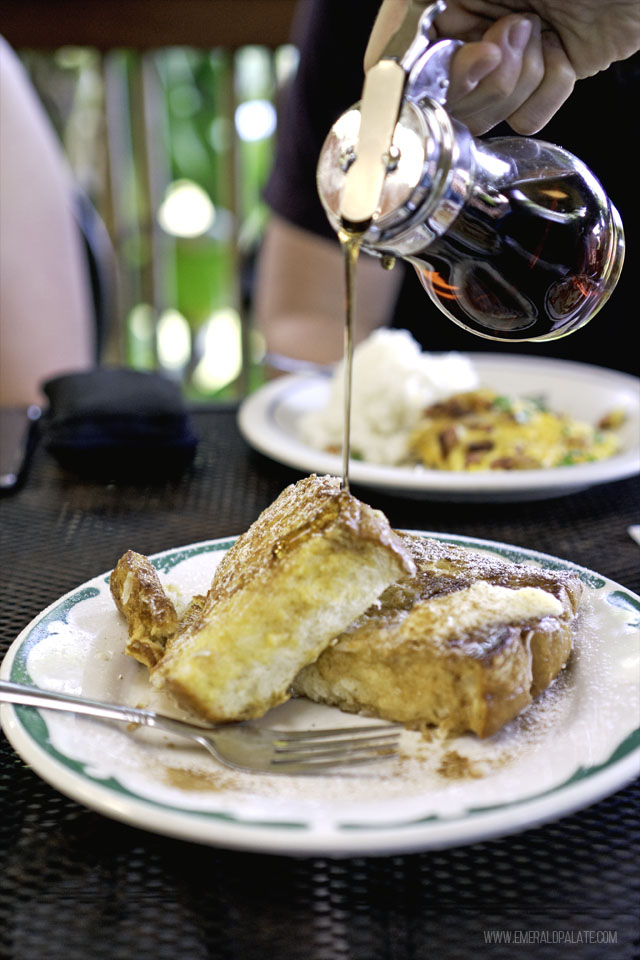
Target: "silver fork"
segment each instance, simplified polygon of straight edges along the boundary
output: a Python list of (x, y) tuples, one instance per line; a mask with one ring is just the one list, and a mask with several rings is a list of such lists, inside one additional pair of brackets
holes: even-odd
[(250, 772), (267, 772), (273, 774), (309, 774), (329, 772), (336, 769), (388, 759), (396, 752), (402, 727), (395, 724), (371, 724), (350, 727), (299, 731), (288, 731), (264, 728), (248, 723), (235, 723), (204, 727), (142, 709), (97, 701), (0, 680), (0, 701), (91, 716), (96, 718), (156, 728), (198, 743), (227, 767)]

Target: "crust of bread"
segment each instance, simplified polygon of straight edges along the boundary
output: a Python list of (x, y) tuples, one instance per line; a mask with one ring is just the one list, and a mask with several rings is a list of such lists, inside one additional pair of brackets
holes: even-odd
[(180, 704), (214, 723), (261, 717), (269, 708), (288, 699), (295, 675), (315, 658), (396, 579), (416, 569), (403, 540), (392, 530), (383, 514), (362, 503), (341, 487), (338, 478), (310, 476), (285, 489), (225, 555), (217, 569), (207, 596), (199, 599), (167, 642), (163, 657), (153, 666), (152, 682), (168, 690)]
[(129, 550), (120, 559), (110, 577), (110, 591), (117, 607), (127, 621), (129, 637), (124, 651), (151, 669), (163, 656), (168, 638), (175, 634), (179, 621), (174, 605), (164, 591), (152, 562), (144, 555)]
[(297, 694), (353, 712), (364, 713), (420, 729), (437, 725), (452, 733), (471, 731), (483, 737), (496, 732), (543, 691), (566, 664), (572, 647), (573, 625), (582, 590), (581, 581), (572, 574), (513, 562), (430, 539), (405, 534), (402, 539), (416, 562), (418, 572), (395, 583), (314, 662), (299, 673), (294, 688)]

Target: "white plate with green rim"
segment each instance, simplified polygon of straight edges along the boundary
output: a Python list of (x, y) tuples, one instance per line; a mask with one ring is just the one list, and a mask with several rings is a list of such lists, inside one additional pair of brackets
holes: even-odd
[[(350, 478), (353, 483), (407, 497), (435, 500), (481, 502), (527, 501), (567, 495), (592, 486), (625, 478), (640, 472), (640, 379), (629, 374), (587, 364), (549, 358), (508, 354), (473, 353), (467, 355), (477, 370), (481, 385), (508, 395), (541, 397), (551, 409), (595, 425), (609, 411), (622, 408), (628, 416), (620, 431), (621, 449), (615, 456), (600, 461), (533, 470), (455, 472), (414, 467), (386, 466), (355, 460), (350, 463)], [(331, 381), (328, 374), (305, 373), (284, 376), (262, 387), (243, 401), (237, 418), (240, 429), (250, 446), (274, 460), (307, 473), (342, 475), (342, 461), (340, 456), (312, 448), (300, 437), (299, 422), (304, 415), (323, 408), (328, 402)]]
[[(495, 736), (483, 741), (471, 736), (429, 742), (415, 732), (403, 732), (400, 756), (347, 774), (301, 778), (240, 773), (223, 768), (203, 751), (148, 731), (4, 703), (0, 708), (1, 725), (15, 750), (43, 779), (64, 794), (102, 814), (157, 833), (222, 847), (277, 854), (347, 856), (381, 855), (457, 846), (520, 831), (579, 810), (625, 786), (640, 773), (640, 696), (638, 680), (640, 661), (640, 598), (623, 587), (587, 569), (539, 553), (489, 541), (433, 533), (440, 540), (547, 567), (575, 571), (586, 587), (579, 633), (569, 667), (529, 709)], [(168, 703), (149, 686), (145, 668), (122, 653), (127, 631), (112, 602), (106, 573), (76, 588), (46, 609), (15, 639), (0, 669), (1, 678), (98, 699), (168, 710)], [(234, 537), (171, 549), (153, 557), (159, 576), (178, 606), (208, 587), (215, 565), (234, 541)], [(362, 723), (362, 719), (294, 699), (267, 714), (268, 726), (293, 727)]]

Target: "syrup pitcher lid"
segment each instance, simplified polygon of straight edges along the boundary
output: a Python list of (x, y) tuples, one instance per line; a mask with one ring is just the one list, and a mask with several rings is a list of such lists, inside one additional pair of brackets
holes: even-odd
[(448, 89), (451, 60), (461, 43), (453, 40), (431, 41), (433, 21), (446, 7), (444, 0), (407, 0), (403, 18), (378, 60), (366, 73), (360, 103), (342, 115), (331, 130), (321, 153), (317, 175), (318, 192), (333, 228), (361, 235), (365, 242), (375, 243), (384, 236), (390, 239), (422, 204), (433, 185), (437, 196), (450, 168), (455, 138), (444, 106)]
[[(449, 119), (436, 102), (419, 107), (405, 100), (395, 129), (388, 154), (381, 156), (380, 163), (386, 168), (376, 213), (370, 226), (363, 237), (373, 243), (382, 232), (386, 234), (396, 226), (406, 225), (407, 218), (422, 205), (432, 186), (440, 177), (444, 168), (449, 166), (450, 152), (447, 148)], [(319, 196), (332, 227), (337, 231), (342, 227), (342, 198), (348, 169), (355, 160), (361, 119), (358, 103), (337, 120), (327, 136), (320, 155), (317, 171), (317, 185)]]

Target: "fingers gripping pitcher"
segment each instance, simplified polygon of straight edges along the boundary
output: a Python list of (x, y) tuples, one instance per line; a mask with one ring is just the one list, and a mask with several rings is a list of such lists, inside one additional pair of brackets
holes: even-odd
[(474, 334), (496, 340), (547, 340), (561, 337), (583, 326), (607, 300), (618, 281), (624, 257), (624, 236), (620, 218), (595, 176), (580, 160), (559, 146), (525, 137), (514, 136), (477, 140), (445, 110), (450, 62), (461, 42), (446, 40), (430, 43), (428, 33), (433, 21), (446, 5), (409, 0), (405, 21), (392, 38), (381, 60), (367, 73), (361, 102), (343, 114), (331, 128), (320, 155), (317, 177), (319, 195), (332, 226), (339, 234), (357, 238), (359, 248), (391, 265), (397, 257), (412, 264), (429, 296), (450, 319)]

